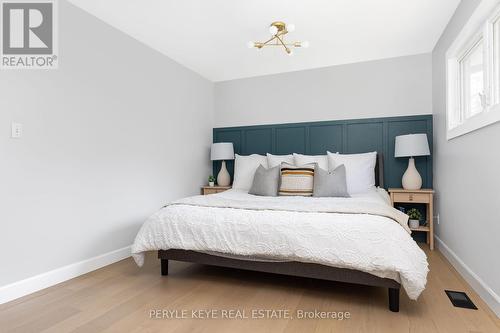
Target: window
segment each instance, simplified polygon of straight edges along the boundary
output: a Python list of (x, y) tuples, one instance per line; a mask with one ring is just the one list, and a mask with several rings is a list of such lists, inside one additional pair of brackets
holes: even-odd
[(450, 48), (447, 53), (447, 138), (451, 139), (495, 122), (500, 121), (500, 7), (494, 8), (496, 1), (483, 0)]
[(463, 115), (465, 119), (475, 115), (484, 110), (484, 98), (485, 94), (483, 52), (483, 41), (481, 38), (459, 61), (460, 70), (461, 98), (460, 106), (463, 111)]
[[(500, 87), (500, 16), (495, 21), (493, 25), (493, 36), (494, 52), (493, 50), (494, 56), (494, 84), (496, 87)], [(495, 89), (493, 98), (495, 103), (500, 103), (500, 89)]]

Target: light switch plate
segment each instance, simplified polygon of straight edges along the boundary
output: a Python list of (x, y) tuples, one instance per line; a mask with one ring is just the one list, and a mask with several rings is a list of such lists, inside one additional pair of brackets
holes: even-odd
[(11, 126), (11, 137), (14, 138), (21, 138), (22, 134), (22, 125), (21, 123), (17, 123), (13, 122)]

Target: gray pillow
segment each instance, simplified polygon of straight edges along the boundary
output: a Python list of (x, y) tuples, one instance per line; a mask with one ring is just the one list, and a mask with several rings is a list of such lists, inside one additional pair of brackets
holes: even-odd
[(251, 187), (248, 193), (250, 194), (262, 196), (277, 196), (279, 187), (280, 170), (280, 166), (275, 167), (267, 169), (260, 165), (255, 172), (253, 182)]
[(346, 176), (346, 167), (342, 164), (330, 172), (324, 170), (320, 168), (316, 168), (314, 176), (313, 195), (315, 197), (350, 197), (347, 191)]

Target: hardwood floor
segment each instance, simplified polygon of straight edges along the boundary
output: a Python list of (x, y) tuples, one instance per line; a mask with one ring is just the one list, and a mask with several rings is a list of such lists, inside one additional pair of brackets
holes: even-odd
[[(342, 332), (500, 332), (500, 321), (478, 297), (438, 251), (427, 251), (430, 265), (427, 288), (417, 302), (411, 301), (402, 291), (400, 313), (393, 313), (387, 310), (387, 289), (368, 287), (205, 266), (176, 262), (170, 262), (170, 276), (160, 277), (159, 263), (153, 252), (147, 258), (145, 267), (139, 269), (131, 258), (0, 306), (0, 332)], [(182, 317), (181, 310), (186, 310), (187, 317), (191, 317), (191, 310), (216, 309), (216, 316), (222, 316), (224, 310), (244, 310), (249, 317), (255, 309), (288, 310), (295, 319), (150, 319), (150, 310), (162, 310), (178, 310), (177, 316)], [(445, 294), (444, 289), (465, 290), (480, 310), (475, 311), (453, 307)], [(351, 318), (342, 320), (326, 319), (296, 319), (296, 310), (316, 310), (323, 311), (348, 311)]]

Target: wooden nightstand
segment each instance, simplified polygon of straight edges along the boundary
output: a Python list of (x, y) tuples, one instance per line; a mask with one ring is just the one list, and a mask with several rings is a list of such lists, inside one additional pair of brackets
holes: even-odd
[(398, 188), (389, 188), (389, 191), (392, 205), (394, 206), (395, 203), (413, 203), (426, 204), (427, 208), (427, 225), (416, 228), (409, 228), (413, 231), (419, 231), (426, 232), (427, 236), (427, 244), (429, 244), (430, 249), (433, 250), (434, 248), (434, 238), (433, 215), (433, 200), (434, 190), (430, 189), (410, 190), (406, 190)]
[(213, 194), (223, 192), (229, 189), (231, 189), (231, 186), (202, 186), (201, 189), (201, 194), (204, 195)]

